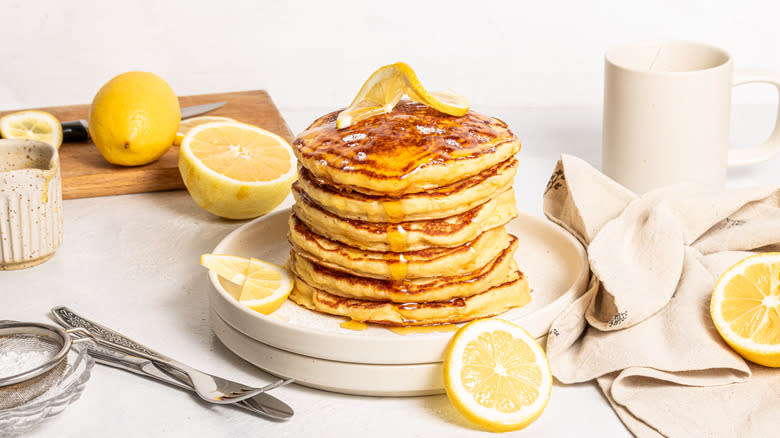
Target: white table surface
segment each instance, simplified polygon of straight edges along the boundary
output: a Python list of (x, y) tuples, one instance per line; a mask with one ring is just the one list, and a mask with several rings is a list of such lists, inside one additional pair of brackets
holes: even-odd
[[(205, 269), (199, 266), (199, 256), (213, 249), (222, 238), (244, 222), (222, 220), (198, 208), (185, 191), (166, 192), (64, 201), (64, 243), (51, 260), (28, 270), (0, 272), (0, 319), (47, 321), (49, 308), (62, 304), (195, 367), (261, 387), (274, 378), (229, 352), (209, 330), (206, 291), (210, 288)], [(96, 364), (82, 397), (58, 416), (50, 419), (30, 435), (35, 437), (148, 436), (320, 436), (357, 437), (440, 436), (465, 437), (488, 434), (473, 427), (455, 411), (444, 395), (407, 398), (378, 398), (341, 395), (293, 385), (275, 390), (274, 394), (289, 403), (297, 412), (291, 421), (281, 423), (268, 421), (240, 410), (202, 403), (193, 395), (123, 371)], [(524, 144), (515, 186), (519, 209), (541, 216), (541, 193), (560, 153), (577, 155), (599, 167), (601, 110), (598, 106), (534, 108), (476, 108), (506, 120)], [(515, 436), (631, 436), (593, 383), (574, 385), (555, 384), (549, 405), (539, 420)], [(743, 106), (735, 109), (733, 137), (737, 143), (757, 143), (768, 134), (775, 114), (772, 106)], [(780, 159), (729, 173), (729, 186), (779, 183)], [(282, 109), (293, 132), (298, 132), (327, 108)]]

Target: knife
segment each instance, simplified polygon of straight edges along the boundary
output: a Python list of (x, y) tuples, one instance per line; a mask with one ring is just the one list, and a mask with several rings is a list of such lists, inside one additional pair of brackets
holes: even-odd
[[(63, 142), (81, 142), (89, 140), (88, 124), (86, 120), (79, 120), (61, 122), (63, 134)], [(212, 111), (223, 106), (227, 101), (211, 103), (181, 108), (181, 119), (185, 119)]]
[[(187, 376), (172, 369), (161, 370), (152, 361), (142, 358), (92, 342), (86, 342), (88, 352), (97, 362), (122, 369), (156, 379), (178, 387), (193, 390), (191, 383)], [(64, 306), (58, 306), (51, 310), (53, 319), (61, 325), (68, 328), (82, 328), (90, 332), (92, 336), (149, 353), (155, 355), (154, 351), (127, 338), (119, 333), (86, 319)], [(294, 412), (288, 405), (267, 393), (261, 393), (249, 399), (232, 404), (264, 416), (279, 420), (286, 420), (293, 416)]]

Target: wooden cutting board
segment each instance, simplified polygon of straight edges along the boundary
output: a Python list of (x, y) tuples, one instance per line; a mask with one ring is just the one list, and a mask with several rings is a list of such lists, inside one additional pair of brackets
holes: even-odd
[[(82, 143), (64, 143), (59, 150), (62, 171), (63, 199), (70, 199), (180, 189), (184, 188), (178, 169), (178, 147), (174, 146), (157, 161), (144, 166), (132, 167), (123, 167), (110, 164), (100, 154), (94, 145), (90, 141)], [(266, 129), (279, 135), (289, 141), (293, 139), (292, 134), (267, 92), (263, 90), (247, 91), (187, 96), (178, 98), (182, 107), (222, 101), (228, 102), (222, 107), (203, 115), (225, 116)], [(42, 108), (38, 109), (52, 113), (61, 121), (88, 119), (89, 104)], [(15, 111), (0, 111), (0, 117), (4, 115)]]

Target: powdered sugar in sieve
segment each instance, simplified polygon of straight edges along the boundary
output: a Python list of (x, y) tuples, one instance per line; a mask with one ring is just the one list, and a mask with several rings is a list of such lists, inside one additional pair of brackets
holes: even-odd
[(46, 392), (50, 387), (58, 382), (65, 368), (67, 354), (71, 347), (78, 339), (72, 340), (68, 332), (58, 327), (46, 324), (14, 322), (2, 322), (0, 326), (0, 410), (18, 406)]

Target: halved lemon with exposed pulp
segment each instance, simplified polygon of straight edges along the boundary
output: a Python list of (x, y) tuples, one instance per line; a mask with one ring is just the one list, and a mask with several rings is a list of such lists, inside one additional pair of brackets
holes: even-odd
[(726, 342), (744, 358), (755, 363), (771, 367), (780, 367), (780, 252), (759, 254), (742, 260), (723, 273), (716, 284), (711, 298), (710, 311), (715, 327)]
[(233, 121), (217, 121), (193, 127), (182, 140), (179, 156), (179, 169), (183, 180), (192, 197), (199, 206), (219, 216), (231, 219), (244, 219), (256, 217), (269, 212), (285, 199), (296, 176), (296, 159), (289, 143), (279, 136), (257, 127)]

